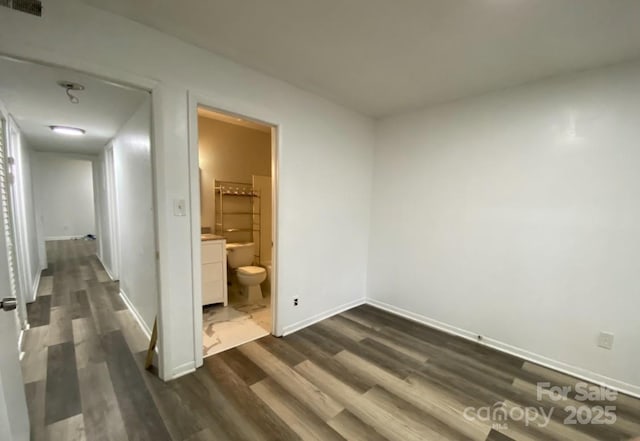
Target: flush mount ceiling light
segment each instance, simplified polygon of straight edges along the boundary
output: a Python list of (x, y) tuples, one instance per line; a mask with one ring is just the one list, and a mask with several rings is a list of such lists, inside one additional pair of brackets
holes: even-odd
[(71, 93), (73, 91), (82, 91), (86, 87), (81, 84), (68, 81), (60, 81), (56, 84), (65, 89), (67, 95), (71, 103), (76, 104), (80, 102), (79, 98)]
[(53, 125), (55, 126), (50, 126), (50, 129), (54, 132), (60, 134), (71, 136), (81, 136), (85, 134), (85, 130), (79, 128), (64, 126), (57, 126)]

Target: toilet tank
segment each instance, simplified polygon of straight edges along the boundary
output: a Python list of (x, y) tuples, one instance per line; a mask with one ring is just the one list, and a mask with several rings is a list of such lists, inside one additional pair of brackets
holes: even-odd
[(254, 258), (254, 243), (226, 243), (227, 258), (228, 266), (235, 269), (244, 266), (251, 266)]

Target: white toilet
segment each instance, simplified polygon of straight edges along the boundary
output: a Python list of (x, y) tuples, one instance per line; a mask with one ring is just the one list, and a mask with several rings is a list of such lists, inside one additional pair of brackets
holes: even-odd
[(249, 243), (227, 243), (226, 247), (227, 255), (227, 261), (230, 268), (235, 271), (240, 287), (242, 294), (246, 296), (249, 303), (259, 303), (262, 299), (262, 293), (260, 285), (267, 277), (267, 273), (264, 267), (251, 266), (254, 258), (254, 242)]

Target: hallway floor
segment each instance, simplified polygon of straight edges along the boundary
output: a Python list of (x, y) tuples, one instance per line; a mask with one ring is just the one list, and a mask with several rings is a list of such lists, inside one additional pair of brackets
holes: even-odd
[(31, 328), (25, 333), (22, 366), (32, 427), (32, 440), (70, 441), (83, 440), (170, 440), (169, 434), (146, 383), (157, 380), (142, 368), (148, 340), (119, 295), (119, 284), (111, 281), (95, 254), (97, 244), (93, 241), (69, 240), (47, 242), (48, 269), (42, 273), (37, 300), (28, 306), (28, 315)]
[[(500, 441), (521, 440), (621, 441), (640, 434), (640, 401), (620, 394), (615, 401), (576, 402), (575, 392), (578, 380), (519, 359), (440, 332), (368, 306), (359, 306), (281, 339), (268, 336), (206, 359), (204, 368), (166, 384), (142, 368), (147, 341), (118, 295), (118, 284), (110, 281), (94, 254), (95, 243), (81, 241), (64, 241), (48, 243), (50, 267), (43, 275), (38, 300), (28, 308), (32, 328), (26, 333), (23, 369), (32, 426), (32, 440), (63, 441), (208, 441), (361, 440), (365, 441), (450, 440)], [(564, 424), (567, 406), (615, 406), (616, 424)], [(478, 415), (482, 408), (496, 409), (496, 405), (507, 411), (535, 408), (554, 411), (549, 423), (541, 427), (541, 420), (484, 420)], [(536, 399), (536, 383), (546, 381), (554, 385), (572, 387), (573, 392), (558, 402)], [(478, 410), (475, 420), (465, 416), (468, 407)]]

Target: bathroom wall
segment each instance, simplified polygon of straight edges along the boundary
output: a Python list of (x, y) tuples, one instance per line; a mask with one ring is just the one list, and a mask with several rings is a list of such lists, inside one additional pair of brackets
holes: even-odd
[[(640, 64), (633, 64), (571, 75), (382, 120), (377, 127), (374, 188), (368, 276), (368, 295), (373, 303), (473, 338), (482, 334), (485, 342), (569, 372), (640, 394), (638, 303), (640, 248), (640, 150), (637, 143), (640, 138)], [(599, 349), (596, 341), (601, 330), (615, 333), (614, 350)]]
[(199, 156), (201, 187), (201, 223), (203, 227), (209, 227), (214, 231), (215, 213), (215, 197), (214, 186), (215, 180), (221, 180), (247, 183), (251, 184), (253, 175), (271, 176), (271, 133), (262, 131), (201, 116), (198, 118), (199, 140)]
[(80, 237), (90, 234), (95, 234), (95, 218), (92, 165), (91, 161), (74, 155), (55, 153), (41, 153), (33, 153), (34, 165), (34, 177), (36, 208), (42, 222), (45, 240), (59, 240)]
[[(279, 125), (278, 277), (278, 294), (284, 300), (277, 305), (277, 332), (288, 332), (333, 312), (362, 301), (365, 295), (366, 257), (368, 248), (373, 139), (373, 120), (320, 97), (144, 26), (73, 0), (48, 2), (44, 17), (37, 17), (0, 7), (0, 53), (56, 64), (133, 84), (145, 84), (153, 88), (153, 153), (156, 203), (157, 209), (161, 301), (160, 306), (160, 374), (162, 378), (172, 378), (194, 370), (198, 349), (194, 344), (194, 305), (189, 296), (192, 290), (191, 216), (174, 216), (173, 205), (176, 200), (185, 200), (190, 214), (189, 194), (191, 177), (189, 173), (188, 90), (206, 98), (211, 105)], [(290, 298), (300, 296), (300, 305), (294, 307)], [(301, 243), (310, 251), (300, 252)]]
[(260, 214), (259, 220), (260, 224), (260, 230), (256, 245), (259, 249), (258, 250), (261, 265), (272, 265), (272, 245), (273, 241), (272, 232), (272, 221), (273, 217), (272, 204), (272, 178), (268, 176), (259, 176), (253, 175), (253, 188), (260, 193), (260, 198), (253, 202), (259, 204), (259, 208), (256, 209)]

